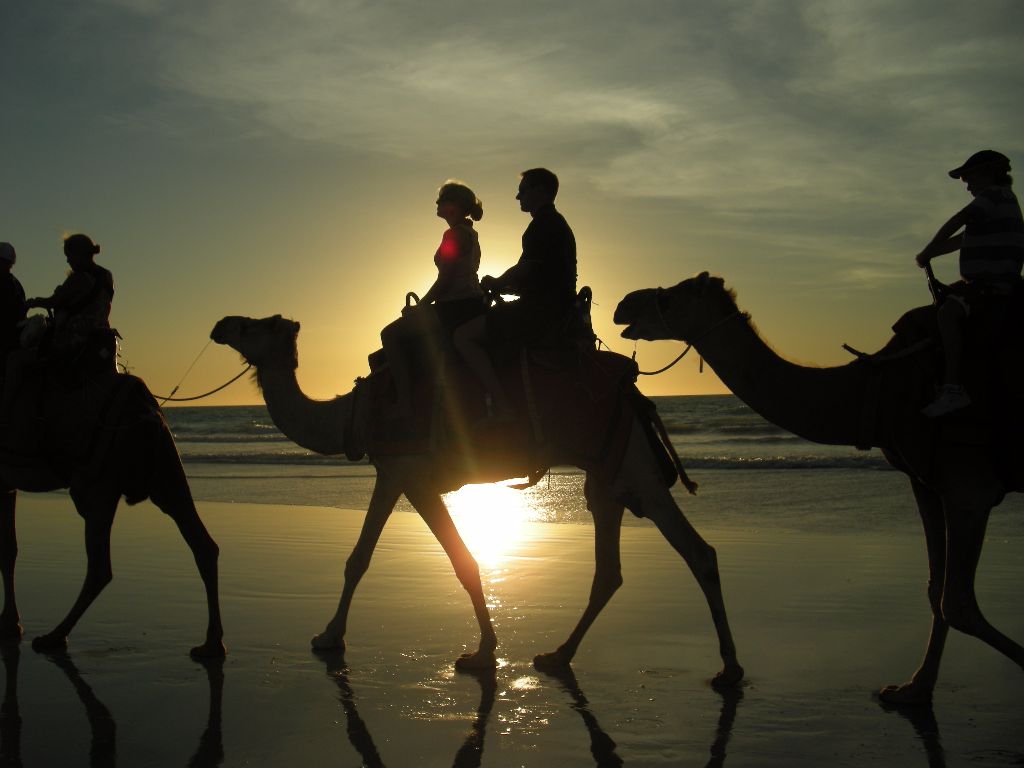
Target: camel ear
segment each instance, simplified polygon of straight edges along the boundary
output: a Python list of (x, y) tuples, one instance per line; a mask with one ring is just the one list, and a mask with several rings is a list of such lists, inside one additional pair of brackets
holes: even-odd
[(694, 278), (696, 287), (699, 294), (703, 294), (707, 286), (710, 276), (707, 271), (703, 271)]

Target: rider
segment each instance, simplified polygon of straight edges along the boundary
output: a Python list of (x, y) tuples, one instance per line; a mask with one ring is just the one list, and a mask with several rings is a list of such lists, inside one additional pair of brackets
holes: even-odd
[[(0, 363), (6, 359), (8, 353), (19, 346), (19, 323), (25, 318), (27, 309), (24, 289), (12, 271), (16, 261), (16, 253), (14, 248), (9, 242), (0, 242)], [(0, 376), (4, 372), (0, 367)]]
[(100, 252), (100, 246), (85, 234), (72, 234), (63, 240), (63, 250), (71, 270), (63, 283), (56, 288), (51, 296), (30, 299), (27, 303), (28, 308), (40, 307), (52, 310), (54, 314), (54, 332), (51, 347), (58, 356), (77, 357), (86, 350), (87, 344), (99, 342), (102, 346), (97, 353), (104, 359), (104, 368), (112, 368), (114, 361), (113, 339), (110, 333), (109, 316), (115, 289), (111, 272), (94, 262), (94, 256)]
[(964, 322), (969, 315), (992, 302), (1009, 297), (1019, 284), (1024, 263), (1024, 221), (1019, 203), (1013, 192), (1009, 158), (1000, 153), (986, 148), (972, 155), (960, 166), (948, 172), (949, 176), (963, 181), (973, 200), (944, 224), (916, 258), (917, 264), (924, 268), (934, 257), (959, 250), (962, 281), (955, 283), (938, 309), (938, 322), (945, 355), (944, 385), (937, 398), (922, 411), (926, 416), (935, 417), (966, 407), (971, 401), (961, 382), (964, 338)]
[(436, 215), (447, 222), (448, 227), (434, 256), (434, 263), (438, 272), (435, 280), (416, 306), (403, 313), (403, 317), (385, 327), (381, 333), (382, 344), (390, 366), (396, 390), (398, 416), (407, 421), (412, 415), (412, 387), (407, 345), (411, 341), (423, 338), (430, 333), (430, 325), (438, 322), (444, 335), (449, 336), (456, 327), (483, 313), (485, 308), (483, 291), (477, 278), (481, 255), (478, 235), (472, 224), (483, 217), (482, 204), (471, 189), (461, 182), (449, 180), (438, 189)]
[(484, 343), (510, 343), (524, 345), (535, 343), (571, 311), (576, 295), (576, 245), (573, 233), (565, 219), (555, 208), (554, 202), (559, 186), (557, 175), (544, 168), (535, 168), (522, 172), (516, 197), (522, 210), (533, 217), (522, 237), (522, 254), (518, 262), (498, 277), (485, 276), (480, 282), (484, 290), (496, 295), (505, 293), (519, 295), (518, 301), (498, 304), (485, 315), (473, 319), (457, 328), (454, 335), (456, 348), (487, 390), (488, 414), (494, 421), (508, 421), (514, 416), (509, 398), (496, 373)]

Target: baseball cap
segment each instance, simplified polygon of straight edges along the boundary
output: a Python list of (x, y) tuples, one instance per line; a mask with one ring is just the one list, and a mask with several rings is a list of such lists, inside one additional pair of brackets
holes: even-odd
[(991, 165), (998, 168), (1000, 167), (1005, 172), (1009, 172), (1010, 168), (1010, 160), (1003, 154), (991, 149), (985, 149), (972, 154), (962, 165), (948, 172), (950, 177), (956, 179), (961, 178), (964, 172), (983, 166)]

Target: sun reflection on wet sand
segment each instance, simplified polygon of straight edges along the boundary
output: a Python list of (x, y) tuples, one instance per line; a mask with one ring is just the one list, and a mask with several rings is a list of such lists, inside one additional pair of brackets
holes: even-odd
[(509, 557), (515, 553), (528, 535), (526, 523), (543, 519), (531, 496), (504, 484), (486, 484), (468, 485), (445, 496), (445, 502), (463, 539), (481, 568), (494, 569), (504, 564)]

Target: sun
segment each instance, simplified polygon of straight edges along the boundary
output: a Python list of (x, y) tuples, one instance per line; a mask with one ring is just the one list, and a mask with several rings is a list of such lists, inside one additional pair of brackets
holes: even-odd
[(462, 538), (481, 567), (493, 569), (502, 565), (506, 559), (514, 553), (528, 536), (529, 523), (537, 518), (527, 495), (504, 484), (490, 483), (465, 486), (458, 490), (445, 495), (445, 501)]

